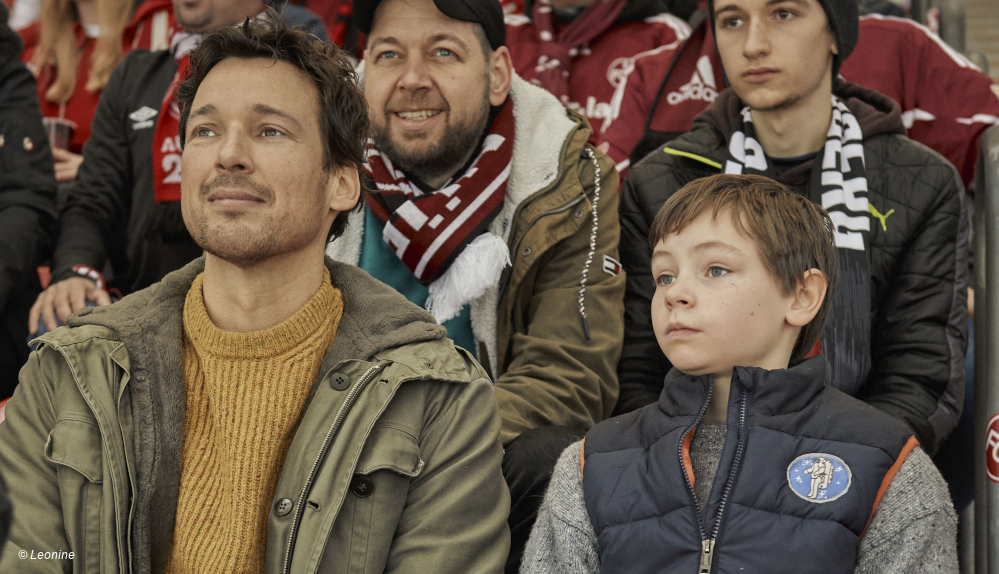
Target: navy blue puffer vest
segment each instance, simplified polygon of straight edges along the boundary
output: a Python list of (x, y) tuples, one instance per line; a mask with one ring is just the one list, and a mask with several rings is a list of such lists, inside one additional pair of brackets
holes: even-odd
[(727, 434), (720, 462), (703, 516), (695, 501), (688, 449), (693, 430), (706, 410), (712, 391), (712, 377), (689, 377), (673, 369), (658, 403), (599, 424), (585, 436), (583, 484), (586, 506), (598, 539), (602, 573), (696, 573), (743, 574), (793, 572), (853, 573), (858, 545), (883, 491), (917, 441), (893, 418), (839, 391), (825, 386), (824, 361), (818, 356), (791, 369), (770, 371), (739, 367), (734, 370), (727, 414)]

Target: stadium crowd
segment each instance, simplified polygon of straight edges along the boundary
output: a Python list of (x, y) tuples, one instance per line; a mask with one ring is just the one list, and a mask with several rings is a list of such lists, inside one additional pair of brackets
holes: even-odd
[(971, 501), (968, 408), (970, 215), (980, 137), (999, 120), (999, 84), (891, 2), (835, 0), (3, 0), (0, 4), (0, 572), (522, 572), (797, 571), (803, 562), (819, 572), (957, 572), (957, 516)]

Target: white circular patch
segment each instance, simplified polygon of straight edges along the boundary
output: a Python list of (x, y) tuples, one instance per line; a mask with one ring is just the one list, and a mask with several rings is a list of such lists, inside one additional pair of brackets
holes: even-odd
[(809, 502), (819, 504), (830, 502), (842, 497), (849, 489), (852, 482), (852, 472), (848, 465), (840, 458), (833, 455), (821, 453), (810, 453), (798, 457), (788, 466), (787, 477), (790, 488), (799, 497)]

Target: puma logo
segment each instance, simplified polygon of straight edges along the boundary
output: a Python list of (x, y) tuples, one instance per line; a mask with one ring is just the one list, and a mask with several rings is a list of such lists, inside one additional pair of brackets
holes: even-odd
[(895, 212), (895, 209), (890, 209), (887, 213), (883, 214), (879, 213), (873, 204), (869, 203), (869, 212), (881, 222), (882, 227), (884, 231), (887, 231), (887, 227), (886, 222), (887, 218)]

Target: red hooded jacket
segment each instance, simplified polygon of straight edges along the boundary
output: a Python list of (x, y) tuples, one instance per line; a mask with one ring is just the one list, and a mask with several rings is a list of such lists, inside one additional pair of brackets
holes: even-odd
[[(630, 3), (604, 33), (594, 41), (569, 52), (574, 54), (568, 84), (568, 99), (562, 104), (585, 115), (597, 133), (604, 126), (617, 119), (620, 111), (619, 102), (614, 97), (620, 83), (631, 71), (633, 61), (642, 54), (665, 49), (675, 49), (690, 33), (690, 28), (684, 21), (664, 10), (665, 3), (643, 1)], [(529, 17), (523, 14), (507, 15), (507, 44), (512, 56), (514, 68), (518, 75), (529, 81), (533, 78), (542, 50), (542, 43), (538, 30)], [(554, 24), (556, 34), (565, 25)]]

